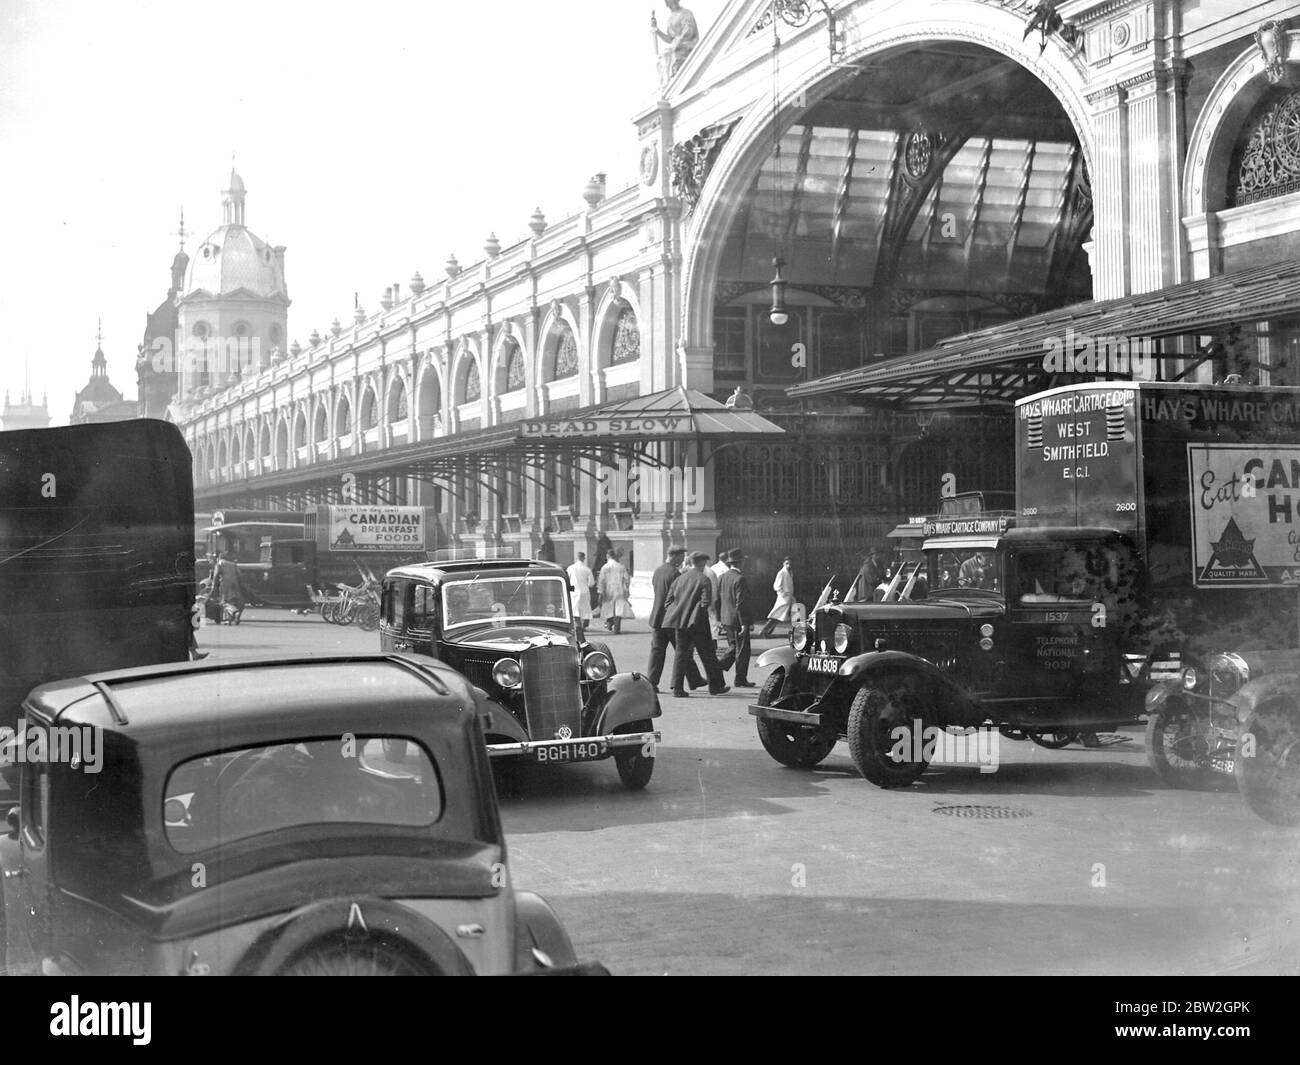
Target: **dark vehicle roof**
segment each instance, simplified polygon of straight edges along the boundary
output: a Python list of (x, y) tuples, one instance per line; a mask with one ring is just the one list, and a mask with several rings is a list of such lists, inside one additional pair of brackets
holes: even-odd
[[(25, 705), (30, 723), (33, 715), (66, 726), (101, 727), (99, 772), (94, 774), (62, 762), (51, 764), (49, 847), (53, 873), (61, 889), (97, 900), (161, 936), (225, 921), (221, 907), (246, 894), (246, 914), (274, 912), (286, 902), (287, 883), (302, 880), (306, 862), (313, 869), (300, 891), (325, 890), (337, 879), (359, 890), (353, 880), (370, 870), (396, 894), (437, 894), (439, 863), (454, 863), (454, 883), (488, 885), (491, 863), (504, 859), (504, 843), (475, 698), (462, 676), (433, 660), (393, 654), (252, 659), (132, 668), (47, 684), (31, 692)], [(181, 763), (219, 752), (322, 739), (342, 740), (349, 736), (407, 736), (426, 748), (438, 768), (446, 804), (437, 823), (423, 828), (381, 824), (322, 824), (265, 833), (219, 845), (211, 853), (181, 854), (168, 843), (162, 819), (169, 775)], [(226, 887), (226, 892), (191, 892), (186, 886), (193, 861), (214, 862), (208, 876)]]
[(456, 561), (419, 563), (398, 567), (388, 571), (385, 578), (412, 578), (426, 580), (437, 583), (447, 579), (458, 578), (480, 574), (486, 577), (533, 576), (557, 576), (568, 579), (564, 568), (555, 563), (536, 560), (516, 559), (469, 559)]

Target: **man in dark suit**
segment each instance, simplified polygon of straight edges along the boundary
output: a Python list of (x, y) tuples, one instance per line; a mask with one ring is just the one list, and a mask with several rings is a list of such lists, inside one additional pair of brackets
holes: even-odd
[(710, 694), (723, 694), (731, 690), (726, 685), (716, 658), (716, 648), (709, 625), (709, 607), (712, 599), (709, 580), (705, 572), (708, 555), (697, 551), (692, 557), (692, 568), (681, 574), (669, 589), (662, 626), (675, 630), (675, 656), (673, 674), (673, 697), (686, 699), (688, 695), (684, 688), (686, 666), (694, 652), (698, 650), (709, 682)]
[(720, 600), (719, 615), (729, 646), (729, 652), (718, 664), (723, 671), (735, 666), (733, 686), (739, 688), (755, 687), (747, 675), (751, 652), (749, 629), (751, 623), (742, 568), (746, 556), (740, 549), (734, 549), (729, 555), (729, 569), (720, 577)]
[[(657, 690), (665, 663), (666, 647), (674, 646), (677, 656), (682, 652), (677, 647), (675, 630), (664, 622), (666, 606), (671, 587), (681, 575), (681, 566), (685, 552), (684, 546), (675, 546), (669, 549), (667, 561), (652, 573), (654, 600), (649, 620), (652, 630), (652, 640), (647, 675)], [(691, 689), (703, 686), (705, 682), (691, 654), (686, 652), (686, 679)]]

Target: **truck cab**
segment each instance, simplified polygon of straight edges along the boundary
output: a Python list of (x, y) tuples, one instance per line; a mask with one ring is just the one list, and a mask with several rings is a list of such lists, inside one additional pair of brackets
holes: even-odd
[(900, 786), (918, 778), (928, 763), (925, 742), (899, 742), (900, 734), (981, 726), (1038, 735), (1087, 731), (1133, 723), (1142, 711), (1143, 685), (1125, 667), (1124, 648), (1138, 577), (1129, 540), (1115, 528), (1015, 528), (1009, 515), (985, 515), (927, 519), (921, 560), (902, 565), (881, 597), (821, 603), (791, 634), (791, 645), (765, 653), (759, 664), (774, 667), (750, 713), (758, 719), (759, 739), (778, 762), (805, 769), (821, 762), (839, 740), (846, 740), (860, 773), (879, 786)]

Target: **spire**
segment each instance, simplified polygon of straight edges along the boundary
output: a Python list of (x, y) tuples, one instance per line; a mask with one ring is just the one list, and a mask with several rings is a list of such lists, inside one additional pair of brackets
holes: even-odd
[(182, 206), (180, 212), (180, 220), (177, 234), (179, 238), (179, 250), (183, 253), (185, 249), (185, 240), (188, 235), (184, 223), (184, 211)]
[(102, 349), (102, 318), (97, 320), (97, 331), (96, 335), (97, 347), (92, 362), (92, 377), (102, 376), (106, 376), (106, 359)]
[(246, 191), (244, 183), (233, 167), (233, 155), (232, 157), (232, 169), (230, 175), (229, 186), (224, 192), (223, 206), (224, 224), (229, 225), (244, 226), (244, 204)]

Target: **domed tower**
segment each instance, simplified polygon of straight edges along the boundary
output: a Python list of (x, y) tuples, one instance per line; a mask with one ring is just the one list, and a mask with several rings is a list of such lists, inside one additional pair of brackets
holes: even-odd
[(145, 331), (137, 355), (138, 412), (141, 417), (164, 418), (168, 407), (176, 396), (178, 380), (176, 360), (179, 300), (184, 288), (189, 259), (184, 249), (186, 233), (182, 211), (179, 229), (180, 247), (173, 259), (170, 271), (171, 280), (166, 297), (152, 313), (147, 314)]
[(237, 373), (253, 372), (271, 363), (272, 353), (285, 347), (289, 300), (284, 274), (284, 246), (272, 247), (245, 227), (246, 186), (234, 169), (223, 195), (223, 225), (200, 243), (188, 265), (188, 272), (178, 306), (178, 335), (187, 352), (202, 356), (183, 360), (179, 391), (181, 399), (192, 399), (200, 389), (225, 387)]

